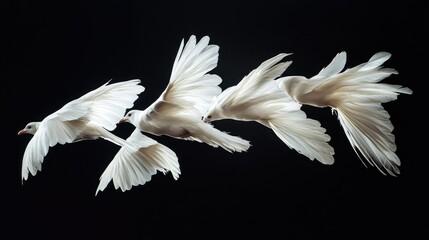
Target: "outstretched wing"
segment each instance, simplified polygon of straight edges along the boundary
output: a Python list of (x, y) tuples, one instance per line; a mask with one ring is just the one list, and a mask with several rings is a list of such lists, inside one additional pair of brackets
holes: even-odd
[(122, 147), (100, 177), (100, 182), (96, 192), (103, 191), (112, 179), (116, 190), (119, 188), (123, 191), (130, 190), (133, 186), (142, 185), (151, 180), (151, 177), (159, 171), (165, 174), (170, 171), (176, 181), (179, 177), (180, 173), (180, 168), (176, 154), (171, 149), (144, 135), (136, 128), (126, 141), (128, 143)]
[(225, 98), (220, 100), (226, 105), (231, 104), (240, 105), (249, 103), (256, 99), (264, 98), (270, 90), (270, 85), (272, 84), (267, 84), (283, 74), (283, 73), (292, 62), (291, 61), (279, 63), (282, 59), (291, 54), (281, 53), (267, 60), (260, 64), (257, 68), (253, 70), (240, 81), (233, 90), (229, 90)]
[(318, 78), (327, 77), (340, 73), (344, 68), (346, 63), (347, 55), (345, 51), (338, 53), (325, 68), (324, 68), (315, 76), (312, 78)]
[[(278, 98), (266, 102), (266, 106), (259, 106), (260, 111), (267, 111), (266, 115), (269, 116), (269, 120), (263, 121), (258, 121), (260, 123), (270, 127), (274, 132), (289, 148), (294, 149), (301, 154), (312, 160), (316, 159), (323, 164), (334, 164), (334, 148), (328, 143), (331, 138), (326, 132), (326, 129), (322, 127), (319, 121), (309, 118), (301, 108), (301, 104), (295, 101), (283, 93), (284, 97), (279, 96)], [(273, 91), (272, 95), (277, 94)], [(279, 88), (275, 91), (281, 91)], [(276, 88), (277, 86), (272, 87)]]
[[(22, 162), (22, 170), (21, 174), (23, 180), (27, 180), (29, 171), (34, 176), (39, 171), (41, 171), (41, 166), (46, 155), (47, 155), (49, 148), (54, 146), (58, 143), (63, 144), (73, 142), (84, 128), (84, 125), (79, 120), (63, 121), (54, 117), (47, 120), (42, 121), (37, 131), (29, 142), (25, 150)], [(66, 115), (66, 117), (72, 117), (72, 112), (70, 115)]]
[(210, 106), (212, 98), (221, 93), (221, 88), (218, 86), (223, 80), (217, 75), (207, 73), (217, 66), (219, 46), (215, 45), (209, 45), (209, 37), (205, 35), (197, 44), (195, 35), (192, 35), (186, 44), (182, 41), (175, 59), (172, 70), (168, 86), (161, 95), (149, 108), (158, 114), (170, 114), (174, 112), (188, 113), (200, 117), (205, 113)]
[(75, 100), (77, 102), (86, 102), (90, 103), (87, 115), (87, 118), (98, 123), (103, 127), (110, 131), (114, 130), (118, 122), (124, 115), (127, 109), (133, 107), (135, 101), (138, 97), (138, 95), (146, 89), (143, 86), (139, 85), (140, 81), (139, 79), (134, 79), (132, 80), (124, 81), (111, 84), (108, 85), (109, 82)]
[(299, 76), (284, 78), (280, 85), (284, 89), (295, 99), (300, 103), (320, 107), (330, 106), (338, 118), (350, 143), (358, 156), (361, 160), (365, 159), (369, 164), (378, 168), (382, 173), (394, 176), (399, 173), (400, 159), (395, 153), (396, 149), (395, 137), (392, 132), (394, 128), (389, 114), (381, 104), (395, 100), (399, 94), (412, 94), (411, 89), (398, 85), (379, 83), (384, 79), (398, 72), (394, 69), (385, 68), (381, 65), (390, 58), (391, 54), (387, 52), (379, 52), (375, 54), (366, 62), (340, 72), (344, 67), (346, 60), (346, 52), (341, 52), (334, 58), (330, 64), (317, 75), (309, 79)]
[(33, 176), (41, 169), (41, 165), (48, 152), (49, 148), (54, 146), (58, 143), (63, 144), (73, 142), (85, 128), (85, 123), (89, 121), (95, 121), (108, 130), (113, 130), (128, 108), (132, 107), (133, 103), (144, 89), (142, 86), (138, 85), (141, 80), (129, 80), (108, 85), (108, 82), (94, 90), (87, 93), (79, 98), (69, 102), (60, 109), (48, 116), (41, 122), (37, 131), (28, 144), (24, 153), (22, 165), (22, 179), (27, 180), (29, 171)]

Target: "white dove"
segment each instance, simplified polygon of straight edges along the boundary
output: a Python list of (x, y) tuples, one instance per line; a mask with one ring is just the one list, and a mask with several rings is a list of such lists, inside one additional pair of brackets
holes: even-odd
[(105, 187), (112, 177), (116, 188), (120, 187), (123, 191), (129, 189), (134, 185), (143, 184), (150, 179), (150, 175), (159, 170), (163, 172), (170, 170), (176, 180), (180, 173), (176, 156), (170, 149), (147, 138), (139, 131), (134, 132), (126, 141), (110, 132), (115, 129), (117, 124), (127, 109), (132, 107), (139, 94), (144, 91), (144, 87), (139, 84), (140, 80), (136, 79), (127, 81), (119, 82), (108, 85), (110, 81), (96, 89), (66, 104), (62, 108), (46, 117), (40, 122), (32, 122), (27, 124), (25, 128), (19, 131), (18, 136), (27, 133), (33, 135), (25, 150), (22, 163), (22, 179), (27, 181), (29, 172), (34, 176), (41, 169), (42, 163), (50, 147), (60, 144), (71, 143), (83, 140), (95, 140), (101, 137), (122, 147), (101, 177), (97, 192)]
[(301, 105), (288, 96), (283, 90), (278, 87), (277, 78), (284, 72), (291, 63), (291, 61), (278, 63), (289, 54), (282, 53), (263, 62), (260, 66), (253, 70), (236, 85), (225, 89), (223, 92), (213, 99), (213, 103), (203, 117), (203, 121), (207, 122), (211, 122), (224, 119), (230, 119), (240, 121), (255, 121), (273, 130), (276, 135), (290, 148), (295, 150), (312, 160), (316, 159), (324, 164), (332, 164), (334, 161), (334, 150), (328, 143), (330, 136), (325, 134), (326, 130), (321, 125), (318, 121), (308, 118), (305, 113), (301, 110)]
[(184, 47), (183, 38), (174, 62), (168, 85), (159, 98), (144, 110), (130, 110), (120, 122), (128, 122), (132, 124), (141, 131), (160, 136), (165, 135), (178, 139), (195, 141), (205, 143), (214, 147), (221, 147), (229, 152), (239, 152), (246, 151), (250, 146), (250, 142), (239, 137), (230, 135), (213, 127), (211, 124), (203, 122), (201, 117), (210, 105), (210, 100), (221, 92), (221, 88), (218, 86), (223, 80), (217, 75), (207, 73), (217, 66), (219, 46), (215, 45), (209, 45), (209, 37), (205, 36), (197, 44), (195, 35), (192, 35)]
[(361, 156), (372, 166), (376, 167), (381, 173), (395, 176), (400, 173), (399, 167), (401, 163), (396, 153), (395, 137), (392, 133), (393, 127), (388, 113), (381, 104), (387, 102), (395, 100), (400, 93), (407, 94), (412, 94), (412, 90), (405, 87), (379, 82), (392, 74), (398, 74), (394, 69), (382, 68), (382, 64), (392, 56), (387, 52), (379, 52), (373, 55), (367, 62), (341, 72), (346, 64), (346, 53), (342, 52), (337, 54), (328, 66), (324, 68), (316, 75), (308, 79), (302, 76), (290, 76), (283, 78), (279, 85), (283, 89), (295, 100), (299, 103), (321, 108), (326, 107), (332, 108), (332, 112), (337, 114), (340, 123), (352, 147), (362, 162), (366, 166)]

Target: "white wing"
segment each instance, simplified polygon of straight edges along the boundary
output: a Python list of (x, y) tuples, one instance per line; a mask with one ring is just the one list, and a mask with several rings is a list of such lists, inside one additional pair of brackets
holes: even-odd
[[(270, 109), (270, 116), (269, 120), (259, 121), (258, 122), (271, 128), (280, 139), (288, 146), (311, 160), (317, 159), (320, 162), (324, 164), (333, 164), (334, 160), (333, 156), (335, 152), (332, 146), (328, 143), (331, 139), (329, 135), (326, 133), (326, 129), (322, 127), (319, 121), (307, 117), (304, 111), (301, 110), (301, 104), (288, 97), (284, 97), (269, 101), (265, 107), (260, 107), (261, 111), (265, 111), (262, 109)], [(270, 94), (277, 94), (274, 92)]]
[(325, 129), (321, 127), (319, 122), (315, 120), (307, 118), (306, 114), (301, 109), (301, 104), (294, 101), (278, 87), (277, 79), (287, 68), (292, 62), (287, 62), (277, 63), (283, 58), (289, 54), (282, 53), (265, 61), (257, 68), (252, 71), (239, 82), (236, 86), (228, 88), (220, 95), (218, 100), (222, 105), (212, 111), (222, 111), (218, 117), (224, 116), (238, 120), (251, 120), (256, 121), (272, 129), (275, 133), (286, 145), (304, 155), (312, 160), (316, 159), (325, 164), (331, 164), (335, 161), (332, 156), (335, 150), (327, 143), (330, 139), (329, 135), (325, 134)]
[[(184, 113), (186, 112), (199, 118), (205, 113), (210, 106), (212, 98), (221, 93), (221, 88), (218, 86), (222, 81), (220, 77), (216, 75), (207, 73), (217, 66), (219, 46), (215, 45), (208, 45), (209, 41), (209, 37), (205, 35), (197, 44), (195, 36), (192, 35), (185, 46), (182, 39), (172, 70), (168, 86), (157, 100), (149, 108), (160, 114), (166, 113), (171, 115), (171, 111)], [(163, 106), (168, 104), (168, 108)]]
[(107, 83), (75, 100), (69, 102), (60, 109), (47, 117), (41, 122), (37, 131), (28, 144), (24, 153), (22, 165), (22, 179), (27, 180), (29, 171), (33, 176), (41, 169), (41, 165), (45, 156), (48, 152), (49, 147), (53, 147), (58, 143), (63, 144), (73, 142), (85, 128), (85, 123), (89, 121), (93, 121), (97, 122), (108, 130), (112, 130), (116, 127), (116, 123), (122, 118), (127, 108), (133, 107), (133, 102), (137, 99), (137, 95), (145, 89), (139, 85), (140, 80), (131, 80), (126, 81), (107, 85)]
[(338, 53), (327, 66), (320, 71), (316, 76), (319, 77), (328, 77), (339, 73), (344, 69), (346, 62), (346, 60), (347, 56), (345, 51)]
[(272, 81), (281, 75), (287, 68), (292, 62), (291, 61), (279, 63), (279, 61), (291, 54), (281, 53), (267, 60), (260, 64), (257, 68), (253, 70), (238, 83), (233, 89), (228, 89), (227, 94), (222, 94), (224, 98), (219, 100), (225, 105), (233, 104), (237, 106), (241, 105), (250, 107), (255, 102), (261, 102), (266, 98), (269, 91), (271, 87), (270, 81)]
[(100, 182), (96, 192), (96, 196), (99, 191), (103, 191), (112, 179), (115, 189), (119, 188), (123, 191), (130, 190), (133, 186), (142, 185), (151, 180), (152, 175), (159, 171), (165, 174), (170, 171), (176, 181), (179, 177), (180, 173), (180, 168), (176, 154), (169, 148), (142, 134), (138, 129), (135, 129), (129, 138), (126, 140), (128, 144), (124, 145), (115, 156), (103, 173), (100, 178)]
[[(58, 143), (62, 144), (69, 143), (73, 142), (83, 129), (84, 125), (79, 121), (67, 121), (63, 122), (58, 118), (52, 117), (52, 114), (49, 119), (45, 121), (45, 119), (39, 126), (39, 128), (30, 141), (27, 146), (24, 153), (22, 164), (22, 171), (21, 175), (23, 180), (28, 180), (28, 172), (30, 172), (33, 176), (36, 175), (37, 171), (41, 171), (41, 166), (43, 162), (45, 156), (47, 155), (49, 148), (54, 146)], [(72, 115), (67, 115), (65, 116), (69, 117)]]
[(23, 180), (28, 180), (28, 171), (34, 176), (37, 172), (41, 170), (41, 165), (45, 156), (47, 155), (49, 147), (56, 145), (57, 143), (64, 144), (73, 142), (82, 130), (84, 126), (77, 120), (88, 113), (88, 104), (74, 100), (66, 104), (60, 109), (46, 117), (40, 124), (38, 129), (28, 144), (24, 153), (22, 164), (22, 170), (21, 175)]
[(138, 97), (138, 95), (146, 89), (140, 85), (139, 86), (140, 80), (136, 79), (120, 82), (107, 85), (107, 83), (75, 100), (77, 102), (90, 102), (91, 104), (88, 110), (87, 116), (89, 120), (97, 122), (103, 127), (110, 131), (115, 129), (119, 121), (124, 115), (127, 109), (133, 107), (135, 101)]
[(376, 167), (384, 174), (394, 175), (399, 174), (400, 158), (395, 154), (396, 148), (395, 137), (392, 132), (394, 128), (390, 120), (390, 115), (381, 104), (387, 102), (395, 100), (400, 93), (407, 94), (412, 94), (411, 89), (398, 85), (379, 82), (393, 74), (397, 74), (396, 70), (382, 67), (382, 64), (390, 58), (391, 54), (386, 52), (377, 52), (366, 62), (341, 72), (346, 60), (346, 53), (339, 53), (327, 67), (318, 74), (310, 79), (298, 76), (285, 78), (280, 86), (284, 89), (295, 99), (300, 103), (320, 107), (330, 106), (338, 118), (350, 143), (358, 156), (361, 160), (365, 159), (369, 164)]

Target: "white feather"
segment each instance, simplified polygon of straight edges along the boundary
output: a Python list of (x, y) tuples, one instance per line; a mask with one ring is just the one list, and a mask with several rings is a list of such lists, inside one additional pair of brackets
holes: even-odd
[(225, 119), (231, 119), (241, 121), (255, 121), (271, 129), (288, 147), (297, 151), (312, 160), (316, 159), (325, 164), (332, 164), (334, 161), (333, 157), (334, 151), (332, 147), (328, 144), (330, 137), (325, 133), (325, 129), (321, 127), (318, 121), (307, 118), (306, 114), (301, 109), (301, 105), (295, 102), (280, 89), (277, 85), (277, 80), (292, 62), (279, 62), (285, 57), (290, 54), (282, 53), (263, 62), (257, 68), (253, 70), (236, 85), (226, 89), (217, 97), (208, 111), (203, 118), (206, 121), (215, 121)]
[(238, 151), (238, 152), (245, 151), (250, 147), (249, 141), (240, 138), (214, 128), (212, 125), (202, 122), (201, 118), (210, 106), (212, 99), (221, 93), (221, 89), (218, 85), (223, 81), (218, 75), (208, 73), (217, 66), (219, 46), (215, 45), (209, 45), (209, 37), (205, 36), (197, 43), (196, 38), (193, 34), (186, 43), (182, 40), (174, 62), (169, 82), (166, 88), (157, 100), (144, 110), (131, 110), (125, 116), (123, 120), (132, 124), (142, 131), (156, 135), (166, 135), (174, 138), (205, 143), (214, 147), (221, 147), (229, 152)]
[(83, 140), (93, 140), (102, 138), (122, 147), (109, 166), (102, 178), (97, 192), (104, 189), (112, 178), (115, 186), (127, 191), (133, 186), (143, 184), (151, 179), (151, 175), (155, 174), (157, 169), (163, 172), (171, 171), (175, 179), (179, 178), (180, 170), (175, 153), (170, 149), (143, 135), (137, 129), (126, 141), (107, 130), (113, 130), (127, 109), (132, 107), (139, 94), (145, 89), (139, 84), (141, 80), (130, 80), (111, 84), (105, 84), (66, 104), (62, 108), (48, 116), (39, 123), (31, 123), (23, 130), (35, 134), (29, 142), (24, 153), (22, 165), (22, 179), (27, 181), (29, 171), (32, 175), (36, 175), (37, 171), (41, 171), (44, 158), (47, 154), (50, 147), (60, 144), (70, 143)]
[[(396, 70), (382, 67), (383, 63), (391, 57), (391, 53), (383, 52), (375, 53), (367, 62), (341, 72), (338, 71), (345, 62), (345, 53), (340, 53), (344, 56), (338, 61), (338, 54), (328, 67), (324, 69), (317, 75), (309, 79), (302, 76), (290, 76), (283, 79), (278, 85), (289, 94), (292, 98), (300, 103), (317, 107), (331, 107), (333, 112), (337, 114), (340, 123), (352, 147), (364, 164), (366, 162), (380, 170), (381, 173), (395, 176), (400, 174), (399, 167), (401, 163), (396, 153), (395, 137), (392, 133), (393, 125), (390, 120), (390, 116), (381, 104), (387, 102), (395, 100), (399, 94), (412, 94), (411, 89), (399, 85), (395, 85), (379, 82), (393, 74), (397, 74)], [(338, 64), (338, 67), (333, 66)]]
[(99, 191), (103, 191), (111, 180), (113, 182), (115, 189), (119, 188), (123, 191), (130, 190), (133, 186), (142, 185), (151, 180), (152, 176), (158, 171), (164, 173), (171, 172), (175, 180), (179, 179), (180, 171), (180, 166), (176, 154), (169, 148), (144, 135), (136, 128), (126, 141), (126, 142), (118, 152), (102, 174), (100, 178), (100, 182), (96, 192), (96, 196)]

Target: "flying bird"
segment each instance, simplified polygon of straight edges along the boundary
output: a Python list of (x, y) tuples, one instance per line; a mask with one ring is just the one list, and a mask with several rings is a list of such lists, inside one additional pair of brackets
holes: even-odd
[(129, 138), (125, 140), (111, 133), (127, 109), (132, 107), (138, 96), (145, 88), (139, 84), (140, 80), (134, 79), (126, 81), (108, 84), (110, 81), (78, 98), (67, 103), (60, 109), (49, 115), (39, 122), (29, 122), (17, 135), (27, 134), (33, 135), (25, 150), (22, 162), (22, 181), (27, 180), (30, 172), (34, 177), (37, 171), (41, 171), (43, 161), (48, 152), (49, 148), (58, 144), (72, 143), (85, 140), (94, 140), (102, 138), (122, 147), (100, 178), (100, 184), (97, 192), (104, 189), (112, 178), (116, 188), (120, 187), (124, 191), (129, 189), (133, 186), (146, 183), (157, 170), (162, 172), (171, 171), (176, 180), (180, 172), (176, 156), (172, 150), (143, 135), (140, 131), (133, 132)]
[(329, 144), (330, 136), (325, 134), (326, 129), (322, 128), (318, 121), (308, 118), (304, 111), (301, 110), (301, 105), (288, 96), (283, 90), (278, 87), (278, 83), (276, 79), (285, 71), (292, 62), (280, 62), (282, 59), (291, 54), (281, 53), (265, 61), (243, 78), (237, 85), (226, 88), (217, 96), (213, 98), (211, 106), (203, 116), (203, 122), (211, 122), (226, 119), (230, 119), (240, 121), (255, 121), (272, 130), (289, 148), (294, 149), (311, 160), (317, 159), (321, 163), (331, 165), (334, 161), (334, 150)]
[(374, 166), (383, 174), (395, 176), (400, 174), (399, 167), (401, 163), (399, 158), (395, 153), (397, 147), (395, 143), (395, 137), (392, 133), (394, 127), (391, 122), (389, 114), (381, 104), (397, 99), (398, 94), (412, 94), (412, 90), (404, 86), (384, 83), (379, 82), (393, 74), (397, 74), (396, 70), (389, 68), (383, 68), (382, 64), (390, 58), (391, 54), (387, 52), (379, 52), (375, 54), (366, 62), (341, 72), (346, 65), (346, 52), (339, 52), (331, 62), (316, 75), (308, 79), (303, 76), (290, 76), (283, 78), (278, 85), (297, 102), (319, 108), (330, 107), (333, 114), (337, 114), (340, 123), (352, 147), (362, 162), (366, 166), (365, 161)]
[(205, 143), (216, 148), (221, 147), (229, 152), (240, 152), (247, 151), (250, 146), (250, 142), (237, 136), (233, 136), (217, 129), (211, 124), (203, 122), (201, 117), (207, 110), (213, 97), (218, 95), (222, 89), (218, 86), (222, 80), (218, 75), (207, 73), (217, 66), (219, 46), (215, 45), (209, 45), (209, 37), (205, 36), (197, 43), (196, 38), (193, 34), (184, 46), (183, 38), (174, 62), (168, 85), (157, 100), (143, 110), (131, 109), (124, 117), (121, 121), (130, 123), (140, 130), (157, 136), (166, 135), (173, 138), (200, 142)]

